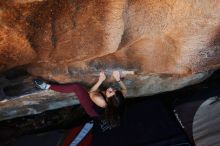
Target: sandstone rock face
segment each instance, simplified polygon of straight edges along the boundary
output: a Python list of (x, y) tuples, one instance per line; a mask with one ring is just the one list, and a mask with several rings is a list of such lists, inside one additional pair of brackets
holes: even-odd
[(53, 80), (61, 83), (76, 82), (83, 82), (90, 85), (96, 81), (99, 71), (104, 70), (109, 76), (113, 70), (128, 71), (134, 71), (136, 75), (124, 75), (125, 81), (130, 90), (129, 96), (143, 96), (176, 89), (191, 84), (198, 82), (206, 78), (210, 75), (207, 71), (220, 68), (220, 0), (209, 1), (205, 0), (189, 0), (187, 1), (177, 0), (112, 0), (25, 0), (21, 1), (14, 0), (10, 1), (0, 1), (0, 69), (4, 70), (21, 65), (25, 65), (29, 73), (35, 76), (40, 76), (48, 80)]

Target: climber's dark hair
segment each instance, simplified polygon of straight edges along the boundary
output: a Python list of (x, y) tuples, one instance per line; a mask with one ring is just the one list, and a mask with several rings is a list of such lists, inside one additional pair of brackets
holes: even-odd
[(120, 123), (121, 117), (123, 116), (125, 105), (124, 101), (124, 97), (121, 91), (117, 90), (113, 96), (107, 98), (109, 99), (106, 100), (107, 104), (107, 107), (105, 109), (104, 117), (114, 128), (114, 126), (118, 126)]

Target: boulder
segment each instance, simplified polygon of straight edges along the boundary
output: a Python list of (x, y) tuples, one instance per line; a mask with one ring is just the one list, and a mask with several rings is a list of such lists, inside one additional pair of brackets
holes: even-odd
[[(101, 1), (97, 0), (23, 0), (21, 1), (14, 0), (10, 1), (0, 1), (0, 69), (3, 71), (18, 66), (24, 65), (28, 72), (34, 76), (40, 76), (46, 80), (55, 81), (60, 83), (81, 82), (91, 86), (97, 79), (99, 72), (103, 69), (110, 78), (112, 70), (119, 70), (123, 75), (125, 82), (129, 89), (128, 97), (135, 97), (149, 95), (177, 89), (182, 87), (200, 82), (209, 77), (212, 71), (220, 68), (220, 1), (194, 0), (185, 1), (177, 0), (165, 0), (161, 1), (157, 0), (122, 0), (118, 1), (106, 0)], [(111, 78), (105, 83), (112, 81)]]

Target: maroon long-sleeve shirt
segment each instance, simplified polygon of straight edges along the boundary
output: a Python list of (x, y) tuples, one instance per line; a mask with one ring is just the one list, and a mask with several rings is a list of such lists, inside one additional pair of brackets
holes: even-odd
[(78, 98), (81, 105), (85, 110), (90, 117), (95, 117), (99, 115), (96, 110), (97, 109), (95, 109), (97, 105), (95, 105), (95, 103), (91, 100), (89, 95), (87, 91), (82, 85), (75, 83), (74, 84), (58, 85), (51, 85), (49, 89), (56, 91), (65, 93), (69, 93), (74, 92)]

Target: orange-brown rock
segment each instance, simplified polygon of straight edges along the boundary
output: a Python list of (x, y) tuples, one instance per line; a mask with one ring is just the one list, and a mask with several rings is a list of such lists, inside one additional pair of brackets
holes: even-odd
[(0, 63), (2, 70), (25, 64), (29, 72), (33, 75), (42, 77), (48, 80), (53, 80), (63, 83), (78, 81), (85, 82), (90, 84), (94, 82), (100, 70), (104, 70), (109, 74), (116, 69), (122, 71), (126, 70), (135, 71), (136, 75), (126, 76), (126, 82), (132, 92), (131, 96), (144, 95), (175, 89), (200, 81), (209, 75), (203, 72), (220, 68), (220, 0), (209, 1), (205, 0), (191, 0), (187, 1), (177, 0), (93, 0), (28, 0), (19, 1), (0, 1), (0, 23), (1, 27), (0, 32), (0, 51)]

